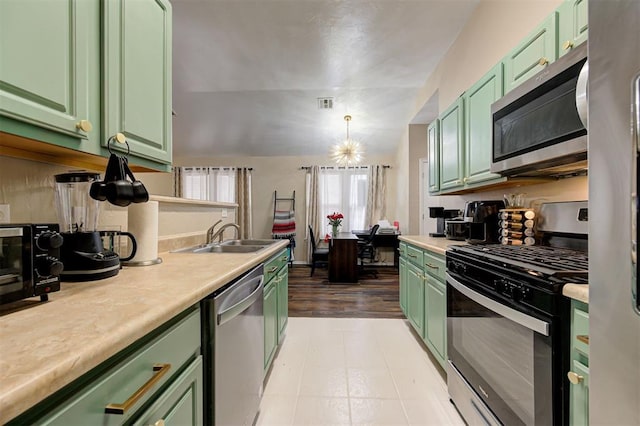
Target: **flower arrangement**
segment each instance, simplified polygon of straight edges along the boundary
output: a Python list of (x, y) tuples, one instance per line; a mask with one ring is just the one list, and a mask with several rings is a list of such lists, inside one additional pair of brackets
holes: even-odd
[(338, 228), (341, 224), (344, 217), (341, 213), (334, 212), (333, 214), (327, 216), (328, 221), (329, 219), (329, 224), (332, 228), (332, 232), (333, 236), (336, 236), (338, 232)]

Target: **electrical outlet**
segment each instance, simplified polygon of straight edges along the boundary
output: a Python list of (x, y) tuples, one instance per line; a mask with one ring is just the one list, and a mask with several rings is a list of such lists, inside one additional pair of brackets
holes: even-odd
[(10, 223), (10, 205), (8, 204), (0, 204), (0, 223)]
[(223, 218), (227, 218), (228, 216), (227, 210), (228, 209), (225, 208), (221, 209), (221, 217)]

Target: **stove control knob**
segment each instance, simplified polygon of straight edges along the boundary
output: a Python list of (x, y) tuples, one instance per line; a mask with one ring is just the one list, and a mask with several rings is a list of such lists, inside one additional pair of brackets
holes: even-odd
[(44, 276), (59, 276), (63, 270), (63, 264), (56, 257), (48, 256), (43, 258), (39, 259), (36, 269), (39, 275)]
[(47, 231), (37, 236), (36, 240), (36, 244), (39, 248), (43, 250), (56, 249), (62, 246), (63, 242), (63, 238), (60, 233)]

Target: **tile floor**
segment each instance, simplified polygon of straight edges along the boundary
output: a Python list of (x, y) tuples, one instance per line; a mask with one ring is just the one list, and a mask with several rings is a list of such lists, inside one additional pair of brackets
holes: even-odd
[(406, 321), (395, 319), (289, 318), (286, 337), (274, 361), (264, 393), (256, 425), (465, 425), (449, 400), (445, 381), (422, 346)]

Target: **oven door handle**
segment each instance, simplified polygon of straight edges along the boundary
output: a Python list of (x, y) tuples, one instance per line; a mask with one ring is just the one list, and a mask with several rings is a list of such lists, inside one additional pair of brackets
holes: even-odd
[(545, 336), (549, 336), (549, 323), (530, 316), (506, 306), (483, 295), (469, 288), (454, 278), (447, 272), (446, 277), (447, 282), (454, 288), (472, 300), (490, 310), (531, 330), (541, 334)]

